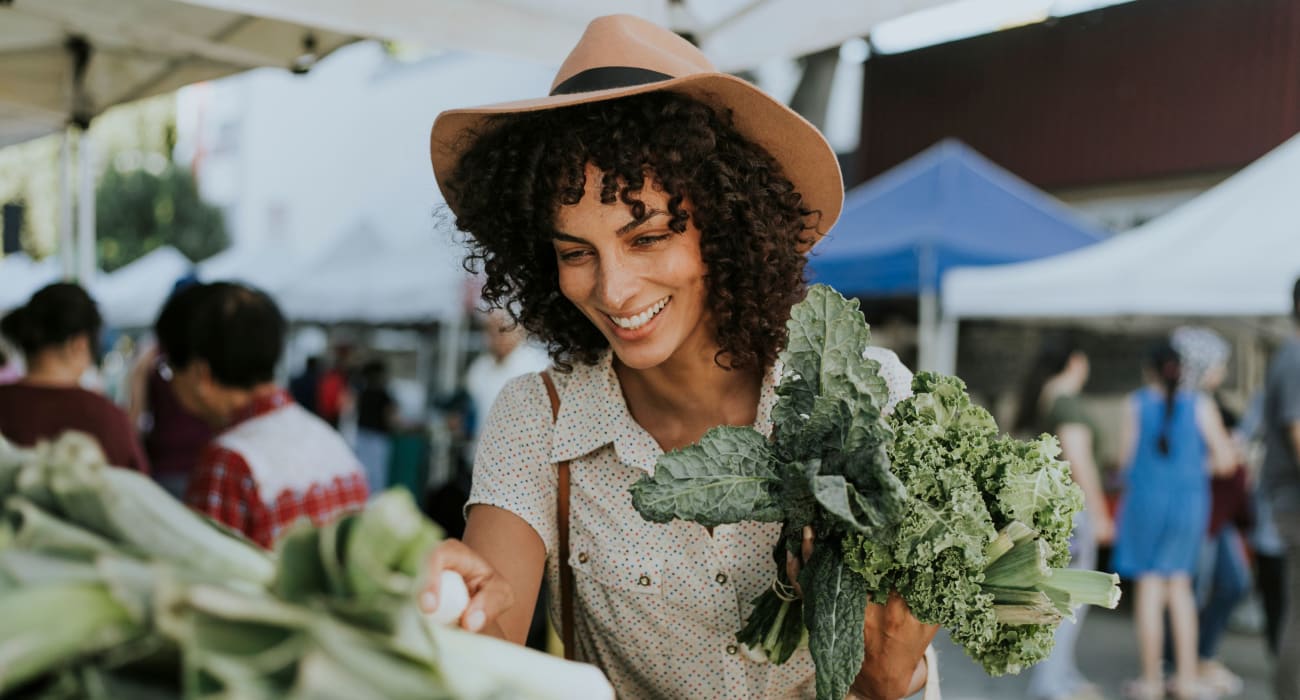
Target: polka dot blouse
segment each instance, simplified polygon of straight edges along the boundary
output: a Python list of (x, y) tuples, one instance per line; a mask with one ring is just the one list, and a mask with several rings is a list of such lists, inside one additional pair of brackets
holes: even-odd
[[(570, 374), (552, 373), (562, 403), (555, 423), (541, 375), (529, 374), (508, 383), (489, 413), (476, 456), (470, 504), (489, 504), (515, 513), (538, 532), (547, 550), (547, 575), (551, 591), (559, 591), (555, 463), (571, 461), (570, 561), (575, 579), (576, 658), (596, 664), (608, 675), (620, 698), (814, 698), (814, 667), (805, 649), (780, 666), (752, 660), (737, 648), (735, 637), (756, 598), (772, 581), (775, 571), (772, 552), (779, 535), (779, 523), (745, 523), (715, 527), (712, 536), (699, 524), (677, 521), (666, 524), (647, 523), (633, 508), (628, 488), (643, 474), (652, 473), (662, 449), (629, 414), (608, 352), (596, 365), (576, 365)], [(891, 351), (871, 347), (868, 356), (879, 361), (891, 394), (887, 410), (910, 393), (911, 373)], [(779, 366), (763, 382), (755, 428), (769, 435)], [(559, 621), (558, 595), (553, 595), (550, 614)]]

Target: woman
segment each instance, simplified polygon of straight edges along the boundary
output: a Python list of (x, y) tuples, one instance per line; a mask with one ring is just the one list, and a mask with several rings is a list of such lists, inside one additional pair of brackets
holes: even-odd
[(96, 438), (110, 464), (148, 472), (148, 464), (126, 414), (104, 396), (82, 389), (79, 384), (83, 376), (94, 364), (95, 348), (102, 321), (93, 299), (78, 285), (58, 282), (41, 289), (23, 306), (11, 312), (0, 321), (0, 333), (23, 352), (28, 372), (18, 383), (0, 386), (0, 434), (17, 445), (30, 446), (42, 440), (54, 439), (67, 430), (79, 430)]
[(1126, 493), (1119, 512), (1112, 566), (1120, 575), (1137, 581), (1135, 611), (1142, 677), (1127, 686), (1126, 695), (1141, 699), (1165, 697), (1166, 689), (1161, 668), (1165, 613), (1169, 616), (1174, 645), (1175, 675), (1168, 687), (1177, 698), (1193, 698), (1213, 696), (1197, 679), (1197, 607), (1191, 584), (1210, 514), (1210, 493), (1207, 472), (1228, 473), (1236, 464), (1234, 449), (1213, 401), (1202, 394), (1180, 390), (1182, 366), (1178, 353), (1165, 341), (1152, 352), (1148, 365), (1149, 385), (1135, 393), (1127, 404), (1121, 444), (1126, 468)]
[[(556, 414), (541, 374), (512, 380), (492, 407), (479, 443), (464, 542), (447, 541), (432, 554), (425, 608), (435, 606), (439, 573), (448, 568), (465, 576), (472, 595), (460, 624), (522, 644), (543, 574), (553, 588), (552, 615), (574, 639), (570, 652), (603, 668), (621, 697), (811, 697), (814, 671), (806, 650), (781, 667), (753, 661), (740, 654), (734, 638), (752, 601), (773, 579), (771, 552), (780, 529), (774, 524), (746, 523), (707, 530), (694, 523), (648, 524), (632, 509), (627, 489), (664, 451), (689, 445), (717, 425), (752, 425), (767, 430), (788, 310), (803, 295), (803, 254), (837, 218), (844, 196), (834, 154), (816, 129), (746, 82), (715, 72), (700, 52), (680, 37), (637, 18), (616, 15), (595, 20), (562, 67), (550, 98), (440, 115), (431, 134), (435, 172), (459, 228), (470, 234), (471, 259), (487, 272), (483, 296), (547, 344), (557, 367), (547, 374), (556, 390)], [(898, 598), (867, 610), (865, 660), (854, 691), (873, 698), (900, 698), (925, 684), (923, 655), (936, 628), (917, 622)], [(573, 625), (564, 625), (561, 559), (572, 567)], [(572, 479), (569, 499), (558, 499), (561, 462)], [(895, 381), (906, 373), (892, 356), (886, 365)], [(567, 513), (567, 528), (557, 522), (557, 509)]]
[[(1228, 625), (1232, 613), (1251, 588), (1250, 566), (1239, 524), (1249, 525), (1250, 511), (1249, 485), (1244, 460), (1239, 461), (1227, 474), (1211, 478), (1211, 513), (1194, 583), (1200, 610), (1198, 621), (1198, 673), (1202, 682), (1225, 695), (1235, 695), (1243, 689), (1243, 680), (1217, 660), (1219, 642)], [(1184, 326), (1175, 329), (1170, 338), (1171, 344), (1179, 354), (1183, 365), (1183, 386), (1188, 391), (1201, 392), (1213, 401), (1227, 430), (1237, 429), (1238, 417), (1220, 399), (1218, 391), (1226, 376), (1230, 345), (1223, 337), (1209, 328)]]
[[(1045, 344), (1026, 385), (1017, 419), (1017, 429), (1026, 433), (1052, 433), (1059, 438), (1063, 458), (1070, 463), (1072, 478), (1085, 494), (1085, 507), (1076, 517), (1071, 543), (1071, 568), (1096, 569), (1098, 543), (1109, 543), (1113, 535), (1113, 526), (1106, 503), (1095, 458), (1098, 435), (1095, 424), (1083, 409), (1080, 394), (1089, 377), (1090, 367), (1086, 354), (1069, 338), (1052, 339)], [(1076, 665), (1075, 647), (1088, 606), (1083, 606), (1075, 612), (1076, 620), (1062, 623), (1055, 633), (1055, 646), (1050, 657), (1033, 668), (1028, 694), (1032, 699), (1051, 700), (1101, 698), (1099, 690), (1084, 677)]]

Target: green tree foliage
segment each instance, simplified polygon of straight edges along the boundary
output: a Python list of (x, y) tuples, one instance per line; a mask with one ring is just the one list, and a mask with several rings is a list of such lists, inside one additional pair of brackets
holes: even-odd
[(99, 259), (104, 270), (112, 271), (164, 245), (172, 245), (196, 263), (224, 249), (229, 241), (221, 210), (201, 200), (194, 177), (185, 169), (170, 164), (158, 175), (142, 169), (123, 173), (114, 168), (107, 169), (95, 195)]

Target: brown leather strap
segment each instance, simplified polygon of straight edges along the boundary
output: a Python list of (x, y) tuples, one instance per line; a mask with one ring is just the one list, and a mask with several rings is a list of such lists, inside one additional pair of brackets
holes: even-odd
[[(558, 491), (556, 509), (559, 546), (558, 559), (560, 578), (561, 616), (561, 632), (565, 658), (571, 660), (575, 659), (573, 596), (574, 587), (573, 574), (569, 561), (570, 462), (566, 460), (557, 464)], [(541, 376), (544, 382), (551, 405), (553, 422), (558, 420), (560, 401), (557, 390), (548, 372), (542, 372)]]

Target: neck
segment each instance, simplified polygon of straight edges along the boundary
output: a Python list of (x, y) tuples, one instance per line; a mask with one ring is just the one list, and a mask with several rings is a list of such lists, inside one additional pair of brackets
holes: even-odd
[(256, 400), (269, 396), (277, 392), (279, 388), (274, 382), (267, 382), (247, 389), (239, 388), (222, 388), (222, 393), (216, 402), (212, 414), (213, 422), (219, 427), (229, 426), (234, 420), (235, 416), (244, 411)]
[[(688, 352), (684, 349), (661, 365), (645, 370), (629, 369), (614, 357), (614, 366), (632, 415), (644, 425), (662, 420), (655, 417), (672, 417), (672, 422), (682, 426), (748, 425), (753, 423), (762, 381), (761, 370), (728, 370), (718, 366), (715, 360), (716, 346)], [(686, 433), (703, 432), (687, 428)]]
[(44, 354), (37, 354), (32, 360), (25, 377), (23, 381), (28, 384), (46, 386), (78, 386), (84, 369), (80, 364), (67, 361)]

